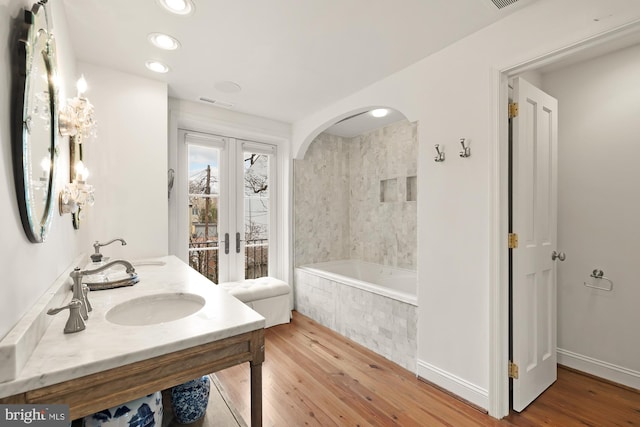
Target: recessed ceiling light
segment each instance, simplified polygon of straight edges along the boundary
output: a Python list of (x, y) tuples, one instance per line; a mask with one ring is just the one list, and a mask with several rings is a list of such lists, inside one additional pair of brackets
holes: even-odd
[(370, 111), (370, 114), (374, 117), (378, 118), (385, 117), (389, 112), (389, 110), (387, 109), (382, 108), (378, 109), (375, 109)]
[(192, 0), (157, 0), (159, 4), (169, 11), (176, 14), (183, 15), (188, 15), (194, 12), (195, 6)]
[(161, 49), (168, 50), (174, 50), (180, 47), (179, 41), (173, 37), (169, 35), (161, 33), (152, 33), (148, 35), (148, 40), (155, 46)]
[(158, 61), (150, 60), (145, 62), (145, 64), (148, 69), (157, 73), (166, 73), (169, 71), (169, 67), (166, 65)]
[(242, 89), (240, 85), (234, 82), (230, 81), (220, 81), (222, 82), (217, 82), (214, 86), (216, 89), (222, 92), (227, 93), (239, 93)]

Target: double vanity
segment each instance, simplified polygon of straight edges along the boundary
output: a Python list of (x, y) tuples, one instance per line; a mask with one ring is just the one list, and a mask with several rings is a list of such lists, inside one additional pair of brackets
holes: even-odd
[(0, 359), (7, 368), (0, 376), (0, 403), (68, 404), (70, 408), (70, 418), (76, 419), (93, 413), (237, 364), (249, 362), (251, 373), (251, 426), (262, 426), (261, 366), (264, 359), (264, 318), (174, 256), (133, 263), (140, 281), (134, 286), (90, 292), (88, 297), (92, 308), (84, 330), (76, 333), (63, 333), (69, 313), (63, 311), (55, 316), (46, 316), (46, 310), (69, 301), (71, 281), (68, 275), (60, 280), (59, 289), (54, 289), (44, 297), (50, 301), (40, 302), (0, 343)]

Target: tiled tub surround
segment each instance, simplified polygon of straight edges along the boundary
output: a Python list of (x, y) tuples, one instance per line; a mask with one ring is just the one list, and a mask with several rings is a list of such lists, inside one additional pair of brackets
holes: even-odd
[(348, 141), (340, 137), (324, 133), (319, 135), (309, 147), (304, 159), (294, 161), (294, 233), (295, 237), (294, 256), (296, 265), (343, 259), (349, 258), (349, 164), (346, 146)]
[(295, 304), (297, 311), (317, 321), (321, 324), (359, 343), (411, 371), (416, 372), (417, 343), (416, 339), (417, 317), (416, 276), (414, 271), (392, 268), (376, 264), (348, 260), (299, 266), (295, 270)]
[[(356, 259), (395, 267), (416, 269), (417, 227), (416, 195), (407, 193), (407, 180), (411, 189), (416, 190), (412, 183), (417, 171), (417, 125), (404, 120), (350, 139), (323, 133), (314, 140), (307, 151), (305, 158), (294, 162), (294, 190), (295, 264), (299, 265), (343, 259)], [(380, 199), (384, 190), (384, 201)]]

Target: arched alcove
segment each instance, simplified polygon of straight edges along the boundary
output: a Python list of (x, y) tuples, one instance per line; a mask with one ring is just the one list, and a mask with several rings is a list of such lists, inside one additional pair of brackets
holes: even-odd
[[(410, 121), (414, 121), (416, 116), (415, 112), (407, 112), (402, 108), (395, 107), (390, 105), (376, 104), (354, 108), (348, 110), (343, 113), (333, 116), (327, 119), (320, 119), (318, 125), (311, 125), (308, 130), (299, 135), (295, 139), (302, 142), (298, 145), (294, 143), (294, 159), (303, 159), (309, 146), (321, 133), (325, 132), (339, 122), (345, 121), (355, 117), (359, 117), (377, 109), (386, 109), (400, 115)], [(373, 130), (375, 127), (371, 127)]]
[[(305, 152), (294, 161), (293, 177), (295, 296), (296, 310), (382, 354), (408, 369), (415, 371), (417, 310), (416, 286), (417, 248), (417, 166), (418, 152), (417, 123), (409, 121), (402, 113), (388, 108), (386, 117), (372, 118), (371, 108), (344, 113), (333, 120), (308, 143)], [(332, 272), (330, 264), (337, 265), (342, 277), (334, 276), (329, 280), (320, 276), (315, 277), (309, 271)], [(355, 280), (363, 284), (355, 289), (348, 284)], [(372, 335), (372, 326), (386, 333)], [(368, 319), (368, 313), (378, 312), (378, 318)], [(363, 270), (374, 274), (360, 275)]]
[[(377, 107), (353, 111), (340, 115), (310, 141), (303, 156), (294, 161), (294, 264), (299, 265), (343, 259), (356, 259), (393, 267), (416, 269), (416, 250), (417, 152), (417, 124), (409, 122), (402, 113), (394, 109)], [(373, 117), (372, 112), (380, 108), (388, 113), (383, 117)]]

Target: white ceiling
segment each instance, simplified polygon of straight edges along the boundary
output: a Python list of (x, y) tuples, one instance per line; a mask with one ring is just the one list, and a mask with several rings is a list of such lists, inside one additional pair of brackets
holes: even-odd
[[(292, 123), (413, 63), (529, 4), (534, 0), (521, 0), (500, 10), (488, 0), (205, 0), (196, 0), (195, 13), (187, 17), (170, 14), (154, 0), (64, 0), (73, 45), (78, 60), (167, 82), (170, 96), (198, 102), (203, 97), (233, 104), (232, 110)], [(175, 51), (162, 51), (148, 43), (147, 35), (154, 32), (163, 32), (178, 38), (182, 47)], [(143, 64), (150, 59), (162, 60), (172, 69), (168, 74), (160, 75), (148, 71)], [(243, 89), (238, 93), (227, 93), (216, 88), (216, 84), (226, 81), (237, 82)]]

